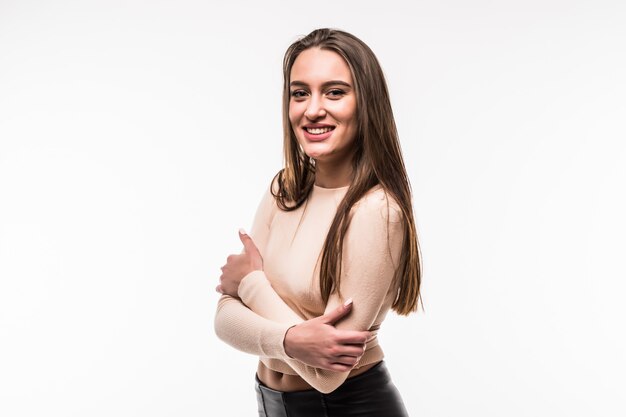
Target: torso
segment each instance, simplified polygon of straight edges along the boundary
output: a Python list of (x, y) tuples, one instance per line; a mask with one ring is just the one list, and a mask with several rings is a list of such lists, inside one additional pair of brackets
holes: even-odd
[[(264, 261), (264, 271), (271, 281), (272, 288), (297, 315), (306, 320), (323, 315), (329, 304), (323, 301), (319, 288), (320, 259), (325, 240), (338, 206), (349, 188), (327, 189), (315, 187), (306, 203), (298, 209), (286, 212), (273, 208), (274, 214), (259, 218), (266, 224), (259, 222), (258, 232), (265, 234), (252, 236), (260, 242), (258, 246)], [(268, 387), (277, 391), (290, 392), (312, 389), (311, 385), (298, 375), (285, 369), (285, 364), (276, 359), (264, 358), (258, 364), (257, 374), (260, 381)], [(374, 334), (373, 340), (368, 341), (367, 349), (360, 361), (361, 366), (351, 371), (348, 378), (361, 374), (380, 362), (384, 356), (375, 336), (394, 298), (393, 290), (389, 289), (385, 298), (377, 301), (375, 315), (364, 320), (365, 328)], [(379, 186), (358, 203), (368, 207), (385, 208), (382, 189)], [(354, 285), (355, 281), (346, 281), (344, 285), (351, 294), (357, 294), (363, 288)], [(380, 263), (387, 262), (390, 258), (385, 254), (378, 263), (372, 263), (374, 269), (378, 268)], [(389, 265), (385, 265), (385, 279), (391, 278)], [(365, 303), (371, 301), (361, 293), (360, 300)], [(384, 285), (379, 288), (370, 284), (370, 288), (381, 289)], [(365, 235), (364, 225), (360, 225), (363, 231)], [(334, 302), (341, 302), (337, 297)], [(378, 274), (384, 273), (377, 269)], [(347, 254), (345, 260), (350, 259)]]

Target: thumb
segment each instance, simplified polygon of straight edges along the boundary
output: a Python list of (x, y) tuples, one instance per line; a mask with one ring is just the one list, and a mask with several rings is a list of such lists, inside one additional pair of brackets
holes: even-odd
[(253, 253), (258, 252), (258, 250), (251, 237), (247, 234), (243, 228), (242, 228), (240, 229), (239, 230), (239, 235), (240, 239), (244, 246), (244, 251), (248, 253)]
[(239, 232), (240, 239), (244, 246), (243, 254), (244, 252), (251, 256), (255, 265), (254, 265), (256, 269), (262, 269), (263, 262), (262, 257), (257, 247), (251, 237), (242, 229), (240, 229)]
[(352, 300), (350, 297), (346, 302), (338, 307), (322, 316), (323, 322), (327, 324), (333, 325), (350, 312), (352, 307)]

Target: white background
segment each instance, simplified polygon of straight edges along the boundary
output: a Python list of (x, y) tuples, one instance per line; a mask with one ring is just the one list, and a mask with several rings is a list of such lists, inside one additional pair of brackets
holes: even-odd
[(414, 193), (414, 202), (424, 259), (423, 295), (426, 311), (403, 319), (390, 314), (380, 334), (390, 370), (412, 416), (625, 416), (626, 339), (624, 330), (626, 174), (626, 3), (619, 0), (420, 1), (212, 2), (204, 1), (0, 1), (0, 416), (253, 416), (256, 410), (253, 382), (256, 359), (222, 344), (214, 335), (212, 322), (218, 296), (213, 290), (226, 256), (240, 250), (236, 229), (250, 226), (258, 201), (281, 162), (281, 59), (288, 44), (317, 27), (337, 27), (356, 34), (375, 51), (385, 71)]

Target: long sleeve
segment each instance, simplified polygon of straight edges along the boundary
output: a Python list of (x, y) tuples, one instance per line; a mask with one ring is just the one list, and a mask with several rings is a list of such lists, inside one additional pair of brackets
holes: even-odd
[[(294, 325), (305, 320), (294, 312), (274, 290), (265, 275), (264, 271), (257, 270), (250, 273), (242, 279), (238, 295), (243, 300), (247, 300), (250, 304), (245, 303), (250, 309), (268, 319), (283, 323)], [(261, 253), (265, 253), (265, 251), (274, 215), (278, 208), (269, 188), (268, 187), (257, 209), (251, 229), (250, 234), (255, 244)], [(258, 276), (265, 285), (246, 285), (249, 283), (253, 283)], [(256, 310), (252, 305), (257, 306)], [(266, 314), (262, 314), (263, 310)]]
[[(335, 326), (340, 329), (361, 330), (378, 330), (375, 324), (381, 322), (388, 310), (395, 296), (393, 279), (399, 261), (404, 229), (400, 209), (381, 192), (375, 192), (365, 196), (353, 209), (353, 215), (344, 242), (341, 284), (340, 289), (342, 300), (337, 293), (331, 295), (325, 309), (325, 313), (337, 307), (348, 297), (354, 300), (352, 312)], [(303, 321), (284, 302), (275, 292), (263, 271), (254, 271), (244, 278), (240, 286), (239, 294), (244, 303), (252, 310), (267, 319), (277, 322), (295, 324), (296, 320)], [(284, 357), (283, 360), (307, 382), (321, 392), (331, 392), (340, 386), (348, 376), (350, 372), (335, 372), (312, 367), (289, 357)], [(368, 344), (378, 343), (372, 340)]]
[(284, 351), (284, 336), (291, 325), (268, 320), (255, 313), (242, 304), (241, 300), (224, 294), (219, 300), (214, 323), (215, 332), (220, 339), (239, 350), (262, 357), (274, 358), (284, 360), (289, 358)]
[[(290, 327), (302, 321), (282, 300), (275, 292), (265, 292), (262, 297), (256, 295), (259, 299), (263, 298), (270, 305), (274, 305), (282, 320), (272, 320), (263, 317), (250, 310), (240, 299), (224, 295), (219, 300), (214, 319), (214, 329), (217, 336), (222, 340), (238, 350), (259, 356), (284, 360), (289, 359), (284, 350), (284, 336)], [(267, 239), (275, 205), (275, 204), (268, 188), (257, 209), (250, 234), (259, 248), (264, 248)]]

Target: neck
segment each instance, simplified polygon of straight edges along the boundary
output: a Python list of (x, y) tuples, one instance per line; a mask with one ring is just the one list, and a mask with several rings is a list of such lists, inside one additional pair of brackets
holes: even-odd
[(325, 163), (321, 161), (316, 161), (315, 174), (315, 185), (325, 188), (338, 188), (350, 185), (353, 173), (351, 163), (339, 164), (341, 165)]

